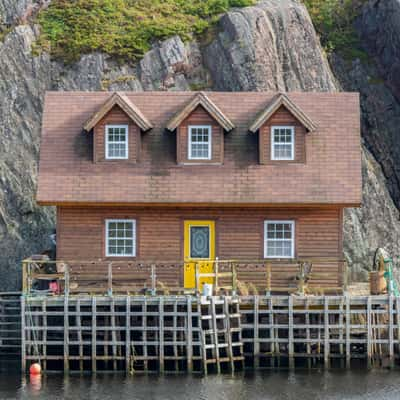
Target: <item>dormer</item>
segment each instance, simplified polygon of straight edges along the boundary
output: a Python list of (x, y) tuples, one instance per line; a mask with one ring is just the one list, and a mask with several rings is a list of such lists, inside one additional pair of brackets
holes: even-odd
[(306, 162), (306, 136), (308, 132), (312, 132), (316, 130), (316, 126), (312, 120), (292, 101), (284, 94), (279, 94), (273, 99), (261, 113), (249, 129), (253, 133), (259, 132), (259, 158), (260, 164), (304, 163)]
[(84, 125), (85, 132), (93, 132), (93, 162), (128, 162), (135, 163), (140, 159), (141, 139), (141, 131), (144, 132), (152, 128), (152, 125), (136, 106), (132, 103), (126, 95), (115, 92), (90, 118)]
[(229, 119), (208, 97), (205, 93), (200, 92), (180, 111), (171, 119), (167, 125), (167, 130), (176, 132), (177, 154), (177, 164), (222, 164), (224, 155), (224, 132), (228, 132), (234, 129), (234, 125)]

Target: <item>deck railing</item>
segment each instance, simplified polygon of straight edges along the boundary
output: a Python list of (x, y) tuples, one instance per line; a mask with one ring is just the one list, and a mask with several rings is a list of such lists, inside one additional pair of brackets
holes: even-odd
[[(168, 294), (197, 293), (201, 292), (203, 279), (212, 279), (214, 294), (230, 293), (249, 294), (291, 293), (296, 292), (301, 294), (310, 293), (322, 294), (327, 292), (342, 293), (347, 287), (347, 265), (344, 259), (332, 258), (319, 258), (284, 260), (199, 260), (195, 262), (195, 289), (184, 289), (184, 268), (188, 261), (110, 261), (106, 260), (90, 261), (67, 261), (61, 260), (53, 261), (30, 258), (22, 262), (23, 280), (23, 293), (28, 294), (42, 293), (59, 294), (74, 294), (78, 293), (101, 294)], [(201, 272), (201, 262), (211, 263), (213, 272)]]

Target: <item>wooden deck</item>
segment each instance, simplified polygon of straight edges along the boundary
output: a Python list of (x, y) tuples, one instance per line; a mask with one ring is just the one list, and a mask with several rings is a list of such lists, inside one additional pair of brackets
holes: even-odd
[[(46, 291), (48, 286), (47, 282), (58, 281), (58, 291), (52, 291), (53, 294), (77, 294), (81, 293), (92, 294), (181, 294), (190, 292), (183, 286), (184, 261), (161, 262), (141, 261), (44, 261), (28, 259), (23, 261), (23, 292), (32, 293)], [(328, 293), (339, 294), (343, 292), (346, 285), (346, 264), (344, 260), (324, 258), (315, 259), (282, 261), (278, 260), (273, 262), (262, 260), (214, 260), (209, 262), (214, 263), (214, 272), (206, 275), (199, 272), (198, 264), (196, 267), (196, 288), (191, 293), (202, 291), (199, 284), (200, 278), (211, 277), (214, 282), (214, 294), (225, 294), (236, 293), (240, 295), (281, 293), (320, 294)]]

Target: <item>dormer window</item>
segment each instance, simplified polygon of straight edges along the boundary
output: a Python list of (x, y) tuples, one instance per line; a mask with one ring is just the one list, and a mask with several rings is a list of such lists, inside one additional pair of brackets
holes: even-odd
[(128, 159), (128, 125), (107, 125), (105, 134), (106, 136), (105, 144), (106, 148), (106, 159)]
[(188, 126), (188, 152), (190, 160), (210, 160), (212, 153), (211, 145), (212, 127), (210, 126), (193, 126)]
[(293, 126), (271, 126), (271, 160), (294, 160), (294, 150), (295, 130)]

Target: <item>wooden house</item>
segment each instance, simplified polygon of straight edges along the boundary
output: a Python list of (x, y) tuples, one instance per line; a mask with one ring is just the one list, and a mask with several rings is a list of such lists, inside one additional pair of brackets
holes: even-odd
[[(340, 288), (343, 284), (343, 210), (347, 207), (357, 207), (362, 203), (359, 96), (354, 93), (182, 92), (46, 92), (44, 109), (37, 200), (40, 205), (57, 207), (57, 259), (69, 265), (76, 276), (91, 282), (103, 279), (103, 273), (112, 266), (114, 283), (129, 292), (129, 282), (149, 286), (149, 279), (139, 268), (152, 265), (157, 267), (156, 277), (165, 285), (190, 289), (196, 286), (196, 273), (213, 273), (217, 263), (237, 263), (236, 278), (248, 284), (252, 283), (261, 290), (268, 286), (284, 292), (299, 278), (301, 261), (312, 263), (310, 287), (319, 288)], [(209, 275), (201, 280), (216, 283)]]

